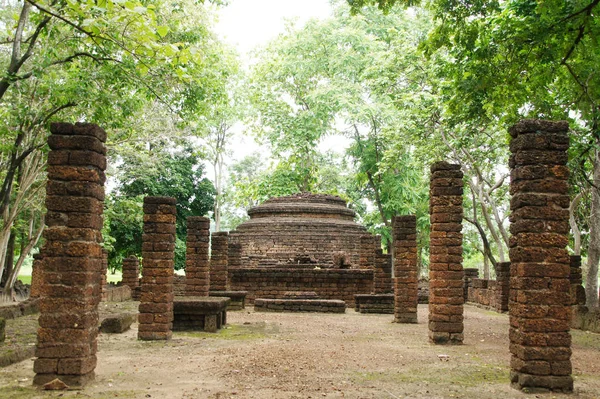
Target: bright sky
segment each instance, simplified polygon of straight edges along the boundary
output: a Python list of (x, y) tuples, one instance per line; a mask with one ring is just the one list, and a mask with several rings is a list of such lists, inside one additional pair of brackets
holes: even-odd
[(230, 5), (221, 9), (219, 13), (219, 20), (215, 30), (229, 43), (235, 46), (241, 55), (246, 55), (257, 46), (261, 46), (266, 44), (280, 33), (284, 32), (285, 24), (285, 19), (296, 19), (300, 26), (311, 18), (325, 18), (331, 15), (332, 8), (328, 0), (230, 0)]

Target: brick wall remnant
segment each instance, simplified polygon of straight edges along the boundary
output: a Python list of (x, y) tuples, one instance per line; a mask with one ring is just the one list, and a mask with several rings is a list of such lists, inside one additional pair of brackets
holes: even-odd
[(463, 286), (464, 302), (467, 302), (469, 297), (469, 288), (472, 287), (472, 282), (475, 277), (476, 280), (479, 276), (479, 269), (477, 268), (466, 268), (464, 269)]
[(143, 206), (144, 214), (144, 230), (142, 238), (142, 248), (143, 268), (138, 321), (139, 321), (138, 340), (166, 340), (172, 337), (173, 308), (174, 251), (175, 247), (176, 221), (176, 199), (171, 197), (145, 197)]
[(47, 176), (46, 197), (46, 228), (44, 232), (45, 243), (43, 249), (43, 283), (40, 287), (40, 310), (38, 336), (34, 366), (34, 384), (42, 385), (56, 378), (72, 386), (82, 385), (93, 378), (97, 360), (96, 355), (98, 327), (98, 305), (101, 298), (101, 283), (102, 259), (101, 236), (106, 160), (106, 132), (94, 124), (84, 124), (52, 123), (50, 130)]
[(393, 234), (394, 266), (394, 322), (399, 323), (417, 323), (418, 285), (417, 254), (416, 231), (416, 215), (408, 215), (406, 216), (397, 216), (393, 217)]
[(430, 214), (431, 222), (430, 245), (430, 274), (429, 317), (429, 338), (432, 343), (441, 344), (463, 344), (463, 305), (464, 301), (462, 255), (462, 222), (463, 210), (462, 206), (463, 182), (463, 174), (460, 169), (460, 165), (450, 164), (446, 162), (436, 162), (431, 167), (430, 196)]
[(211, 236), (211, 248), (210, 271), (210, 291), (224, 291), (228, 289), (228, 232), (214, 232)]
[(185, 291), (187, 296), (208, 296), (210, 283), (209, 262), (210, 219), (203, 217), (188, 217), (187, 222), (187, 238), (186, 261), (186, 289)]
[(558, 391), (573, 391), (570, 330), (572, 298), (570, 292), (570, 260), (566, 249), (569, 231), (569, 208), (567, 154), (569, 143), (567, 122), (554, 122), (538, 120), (523, 120), (508, 130), (512, 138), (510, 145), (511, 192), (510, 239), (510, 299), (509, 303), (510, 321), (511, 383), (517, 389), (540, 389)]
[(139, 261), (137, 257), (132, 255), (122, 260), (122, 284), (129, 286), (132, 292), (133, 293), (139, 285)]

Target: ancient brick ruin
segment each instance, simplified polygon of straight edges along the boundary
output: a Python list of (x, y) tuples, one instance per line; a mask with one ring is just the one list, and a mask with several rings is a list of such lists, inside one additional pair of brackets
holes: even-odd
[(210, 269), (210, 291), (224, 291), (228, 289), (228, 232), (215, 232), (211, 234), (211, 246)]
[(393, 291), (391, 276), (391, 255), (376, 252), (380, 247), (375, 236), (368, 234), (365, 228), (354, 222), (355, 212), (347, 208), (345, 202), (337, 196), (303, 193), (294, 195), (270, 199), (249, 211), (250, 219), (229, 234), (228, 254), (232, 257), (228, 272), (228, 290), (248, 291), (248, 301), (253, 303), (255, 298), (275, 299), (280, 298), (288, 291), (315, 291), (322, 299), (337, 299), (345, 301), (348, 306), (354, 306), (354, 294), (388, 293)]
[(122, 260), (122, 285), (127, 285), (131, 289), (132, 293), (136, 291), (140, 285), (139, 270), (139, 259), (135, 256), (132, 255)]
[(187, 296), (208, 296), (210, 282), (209, 263), (210, 220), (205, 217), (188, 217), (187, 222), (186, 268), (186, 276), (185, 280), (186, 286), (185, 291)]
[(476, 278), (477, 274), (470, 274), (469, 279), (465, 278), (465, 285), (467, 292), (466, 301), (481, 307), (503, 313), (508, 311), (510, 271), (510, 262), (499, 262), (496, 267), (496, 280), (490, 280)]
[(366, 229), (354, 222), (355, 212), (347, 207), (345, 201), (336, 196), (304, 193), (270, 199), (248, 211), (251, 219), (239, 225), (235, 231), (230, 232), (232, 241), (241, 244), (241, 258), (243, 267), (305, 267), (318, 264), (323, 268), (333, 266), (333, 257), (335, 253), (343, 252), (353, 268), (359, 268), (361, 253), (361, 236), (366, 234)]
[(43, 248), (43, 270), (39, 288), (40, 300), (39, 304), (40, 310), (38, 336), (34, 365), (35, 376), (34, 384), (44, 384), (58, 377), (68, 385), (81, 385), (93, 378), (96, 361), (98, 325), (98, 305), (100, 301), (103, 263), (101, 237), (106, 160), (105, 132), (96, 125), (78, 123), (74, 125), (65, 123), (53, 123), (48, 141), (51, 150), (48, 156), (48, 180), (46, 188), (47, 227), (44, 232), (45, 244)]
[(169, 197), (145, 197), (143, 206), (144, 214), (144, 227), (142, 249), (143, 266), (141, 295), (140, 300), (138, 322), (139, 320), (138, 339), (143, 340), (163, 340), (170, 339), (172, 335), (173, 305), (174, 251), (175, 247), (176, 219), (176, 199)]
[(518, 123), (509, 130), (512, 139), (510, 145), (511, 191), (510, 288), (510, 329), (511, 381), (514, 388), (531, 390), (539, 388), (557, 391), (572, 391), (573, 385), (571, 361), (571, 337), (569, 332), (571, 319), (570, 260), (566, 249), (569, 231), (569, 207), (567, 153), (569, 147), (568, 126), (567, 122), (554, 122), (534, 120), (525, 120)]
[(393, 233), (394, 267), (394, 322), (399, 323), (417, 323), (418, 287), (417, 253), (416, 230), (416, 216), (412, 215), (406, 216), (397, 216), (392, 219)]
[(456, 165), (445, 162), (436, 162), (431, 167), (430, 196), (430, 214), (431, 222), (430, 245), (430, 261), (429, 326), (429, 337), (431, 342), (438, 344), (461, 344), (463, 340), (463, 305), (464, 301), (462, 257), (462, 223), (463, 209), (462, 205), (463, 183), (463, 174), (460, 169), (460, 165)]

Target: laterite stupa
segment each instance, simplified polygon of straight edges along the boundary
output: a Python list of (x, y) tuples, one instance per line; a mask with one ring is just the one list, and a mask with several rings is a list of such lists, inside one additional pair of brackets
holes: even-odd
[(360, 262), (361, 236), (368, 234), (365, 228), (354, 221), (356, 213), (347, 207), (346, 201), (337, 196), (307, 193), (297, 194), (270, 199), (248, 211), (250, 219), (238, 226), (237, 230), (230, 233), (230, 240), (239, 244), (241, 251), (240, 266), (244, 268), (279, 267), (309, 267), (319, 265), (325, 267), (332, 266), (339, 261), (340, 256), (345, 258), (346, 268), (358, 268)]

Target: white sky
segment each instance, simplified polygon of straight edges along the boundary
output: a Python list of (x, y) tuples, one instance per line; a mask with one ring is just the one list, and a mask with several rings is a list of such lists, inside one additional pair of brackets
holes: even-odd
[(296, 19), (300, 27), (311, 18), (326, 18), (332, 14), (332, 8), (328, 0), (230, 0), (230, 5), (219, 10), (219, 20), (216, 26), (217, 33), (229, 43), (236, 47), (241, 56), (245, 56), (256, 47), (264, 45), (284, 31), (286, 19)]

